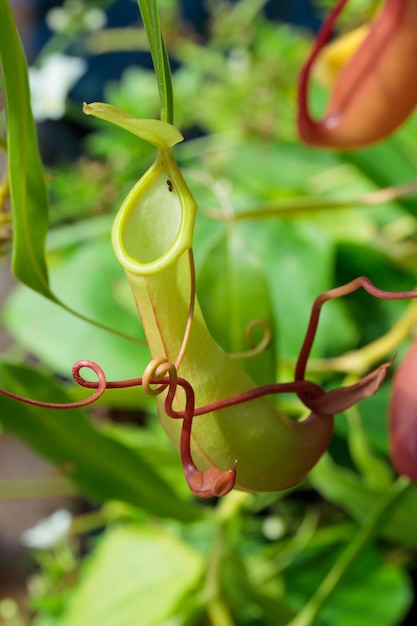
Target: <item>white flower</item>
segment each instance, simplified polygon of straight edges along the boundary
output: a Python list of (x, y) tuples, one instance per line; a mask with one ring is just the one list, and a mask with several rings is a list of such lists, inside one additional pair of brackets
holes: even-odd
[(35, 67), (29, 68), (29, 77), (32, 109), (35, 120), (39, 122), (48, 119), (59, 119), (65, 114), (65, 104), (68, 93), (71, 88), (85, 72), (87, 68), (86, 62), (83, 58), (62, 55), (60, 54), (54, 54), (47, 57), (42, 64), (40, 68)]
[(48, 517), (41, 520), (33, 527), (25, 531), (21, 535), (21, 541), (26, 547), (40, 549), (47, 549), (52, 547), (65, 537), (71, 525), (72, 519), (71, 513), (65, 509), (59, 509)]

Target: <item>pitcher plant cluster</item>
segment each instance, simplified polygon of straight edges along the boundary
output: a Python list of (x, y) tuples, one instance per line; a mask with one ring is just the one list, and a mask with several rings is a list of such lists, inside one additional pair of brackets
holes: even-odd
[[(192, 492), (201, 497), (223, 496), (235, 488), (251, 491), (276, 491), (295, 485), (308, 473), (328, 447), (332, 436), (334, 416), (377, 392), (386, 377), (391, 362), (384, 363), (353, 384), (328, 390), (305, 376), (323, 304), (362, 288), (371, 296), (387, 300), (417, 298), (417, 291), (389, 292), (380, 289), (364, 276), (319, 295), (315, 300), (291, 381), (258, 386), (216, 342), (208, 331), (196, 296), (195, 275), (192, 248), (196, 203), (174, 158), (173, 147), (183, 139), (179, 131), (166, 121), (136, 119), (117, 108), (103, 103), (84, 104), (84, 112), (128, 130), (158, 149), (155, 162), (136, 184), (125, 199), (114, 221), (112, 239), (115, 255), (123, 267), (141, 318), (152, 359), (140, 378), (109, 382), (100, 366), (88, 360), (79, 361), (73, 368), (73, 377), (78, 384), (93, 391), (85, 400), (67, 404), (51, 404), (23, 398), (5, 390), (0, 391), (10, 397), (43, 407), (68, 408), (92, 404), (108, 389), (141, 386), (148, 395), (155, 396), (162, 425), (180, 454), (186, 480)], [(327, 111), (322, 120), (315, 121), (308, 111), (308, 88), (315, 62), (325, 63), (332, 49), (322, 51), (347, 0), (340, 0), (325, 22), (300, 76), (298, 106), (298, 126), (301, 139), (315, 146), (341, 150), (352, 149), (383, 140), (405, 121), (417, 104), (417, 83), (414, 78), (414, 61), (417, 55), (417, 3), (413, 0), (386, 0), (373, 23), (356, 35), (353, 54), (350, 43), (345, 56), (346, 40), (332, 43), (345, 59), (335, 80)], [(397, 472), (417, 481), (417, 400), (416, 396), (417, 348), (416, 344), (399, 368), (394, 381), (390, 412), (391, 456)], [(268, 395), (295, 393), (309, 413), (308, 418), (298, 421), (291, 419), (278, 409)], [(81, 374), (84, 367), (96, 373), (97, 381), (92, 383)]]

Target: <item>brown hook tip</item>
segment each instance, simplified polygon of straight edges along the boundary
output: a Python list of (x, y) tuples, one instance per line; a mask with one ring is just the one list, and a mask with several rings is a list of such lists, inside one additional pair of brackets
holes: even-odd
[(201, 471), (191, 466), (185, 470), (186, 479), (190, 489), (196, 495), (202, 498), (220, 497), (226, 495), (234, 488), (236, 480), (236, 460), (231, 470), (224, 471), (214, 467)]

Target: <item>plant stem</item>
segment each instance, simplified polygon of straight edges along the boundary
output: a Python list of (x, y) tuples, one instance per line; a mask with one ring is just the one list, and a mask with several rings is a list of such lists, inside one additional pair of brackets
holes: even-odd
[(350, 567), (379, 532), (412, 483), (406, 477), (400, 477), (381, 498), (368, 518), (347, 547), (342, 553), (319, 587), (301, 611), (287, 626), (312, 626), (324, 604), (336, 588)]
[(225, 529), (224, 525), (220, 525), (217, 532), (212, 548), (208, 563), (205, 584), (205, 607), (212, 626), (233, 626), (233, 620), (227, 605), (223, 600), (219, 581), (222, 564), (224, 559), (225, 537)]
[(215, 598), (207, 607), (207, 613), (211, 622), (212, 626), (234, 626), (234, 622), (227, 606), (220, 598)]
[[(10, 197), (9, 180), (8, 172), (7, 167), (3, 173), (3, 177), (0, 184), (0, 211), (3, 211), (3, 208), (6, 201)], [(11, 215), (9, 214), (2, 213), (1, 216), (4, 221), (11, 222)]]
[(221, 571), (226, 557), (225, 553), (227, 540), (226, 538), (229, 523), (238, 515), (240, 510), (247, 502), (251, 498), (251, 494), (243, 492), (233, 491), (223, 498), (220, 502), (214, 513), (214, 517), (218, 525), (208, 562), (204, 590), (204, 602), (205, 610), (212, 626), (234, 626), (234, 621), (229, 608), (223, 597), (220, 580), (221, 576)]
[(396, 199), (414, 195), (417, 189), (417, 181), (412, 181), (396, 186), (387, 187), (376, 191), (368, 192), (359, 196), (340, 200), (335, 198), (329, 199), (317, 197), (304, 197), (278, 202), (262, 203), (250, 209), (236, 213), (225, 213), (221, 210), (214, 208), (204, 210), (205, 215), (216, 220), (232, 222), (251, 220), (279, 218), (298, 218), (300, 214), (317, 213), (325, 211), (346, 210), (366, 206), (380, 205)]

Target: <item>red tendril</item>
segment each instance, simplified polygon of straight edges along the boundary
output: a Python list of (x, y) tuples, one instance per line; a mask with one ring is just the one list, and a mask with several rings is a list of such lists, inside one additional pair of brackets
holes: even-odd
[[(366, 277), (359, 277), (345, 285), (330, 290), (320, 295), (314, 302), (306, 334), (299, 355), (295, 371), (295, 381), (265, 385), (233, 396), (218, 400), (196, 408), (194, 390), (190, 382), (178, 376), (177, 369), (185, 350), (186, 340), (190, 331), (194, 300), (193, 287), (191, 296), (190, 317), (187, 323), (184, 340), (176, 364), (170, 362), (164, 357), (154, 358), (147, 366), (142, 377), (119, 381), (107, 381), (103, 370), (94, 362), (87, 360), (78, 361), (74, 366), (72, 372), (74, 381), (83, 388), (95, 390), (87, 399), (62, 404), (37, 401), (0, 388), (0, 393), (8, 397), (39, 407), (57, 409), (77, 408), (89, 405), (101, 397), (106, 389), (125, 388), (139, 386), (149, 395), (156, 396), (168, 390), (164, 401), (164, 410), (169, 417), (183, 420), (180, 443), (180, 452), (186, 480), (193, 493), (204, 498), (226, 495), (235, 486), (237, 459), (231, 469), (225, 471), (215, 467), (199, 471), (192, 458), (191, 449), (191, 436), (193, 418), (247, 402), (266, 395), (286, 393), (296, 393), (307, 408), (314, 412), (323, 416), (332, 416), (375, 392), (381, 385), (390, 363), (384, 364), (353, 385), (325, 392), (321, 386), (304, 378), (307, 364), (317, 329), (321, 308), (326, 301), (344, 296), (362, 287), (374, 297), (389, 300), (407, 299), (417, 297), (417, 291), (389, 292), (379, 289)], [(182, 388), (185, 396), (184, 408), (180, 410), (174, 408), (174, 403), (179, 401), (177, 394), (178, 387)], [(91, 369), (97, 377), (97, 381), (86, 380), (80, 373), (83, 368)]]

